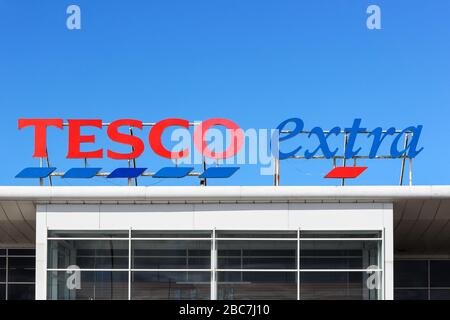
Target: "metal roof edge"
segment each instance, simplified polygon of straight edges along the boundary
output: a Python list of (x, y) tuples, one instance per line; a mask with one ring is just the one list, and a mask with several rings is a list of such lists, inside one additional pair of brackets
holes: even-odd
[(118, 201), (122, 200), (133, 201), (176, 200), (279, 200), (287, 201), (306, 200), (381, 200), (422, 199), (450, 199), (450, 185), (430, 185), (426, 186), (301, 186), (176, 186), (107, 186), (55, 186), (51, 187), (31, 186), (0, 186), (0, 200), (61, 201), (86, 200), (92, 201), (113, 200)]

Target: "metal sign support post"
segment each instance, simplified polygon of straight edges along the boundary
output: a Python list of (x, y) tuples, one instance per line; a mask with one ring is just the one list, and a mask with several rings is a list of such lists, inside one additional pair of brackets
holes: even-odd
[[(407, 132), (405, 135), (405, 139), (404, 146), (405, 152), (403, 156), (402, 157), (401, 169), (400, 178), (400, 186), (403, 185), (403, 181), (405, 166), (407, 156), (406, 152), (406, 148), (408, 144), (409, 136), (409, 135)], [(410, 168), (409, 168), (411, 171), (411, 161), (410, 164)], [(411, 182), (410, 183), (411, 185)]]
[[(344, 140), (344, 155), (342, 163), (343, 161), (343, 167), (347, 166), (346, 165), (346, 153), (348, 141), (348, 135), (349, 134), (345, 133)], [(345, 180), (346, 179), (342, 178), (341, 183), (342, 186), (346, 185), (345, 184)]]
[[(136, 168), (136, 158), (132, 158), (133, 168)], [(136, 187), (138, 184), (138, 178), (136, 178), (138, 177), (134, 178), (134, 183)], [(129, 129), (129, 131), (131, 136), (133, 136), (133, 130), (131, 126)], [(134, 153), (134, 148), (132, 145), (132, 150)]]
[(275, 159), (274, 166), (274, 186), (279, 186), (280, 184), (280, 160), (277, 156)]
[[(41, 156), (39, 159), (39, 163), (40, 167), (43, 167), (43, 159)], [(44, 180), (43, 178), (39, 178), (40, 184), (40, 186), (43, 186), (44, 184)]]

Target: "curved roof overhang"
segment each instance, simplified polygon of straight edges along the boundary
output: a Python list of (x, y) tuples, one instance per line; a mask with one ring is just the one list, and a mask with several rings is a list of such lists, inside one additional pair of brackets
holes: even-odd
[(90, 187), (51, 187), (1, 186), (0, 191), (0, 244), (17, 245), (33, 244), (35, 236), (36, 203), (87, 203), (91, 204), (112, 203), (118, 204), (141, 203), (180, 203), (243, 202), (388, 202), (394, 205), (394, 230), (395, 247), (397, 252), (407, 254), (433, 253), (450, 254), (450, 186), (302, 186), (281, 186), (277, 187), (257, 186), (213, 186), (203, 187), (199, 186), (143, 187)]

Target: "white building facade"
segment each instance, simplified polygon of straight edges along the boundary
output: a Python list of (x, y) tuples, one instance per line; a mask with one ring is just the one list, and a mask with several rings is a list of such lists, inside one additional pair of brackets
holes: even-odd
[[(427, 263), (427, 280), (432, 270), (445, 265), (450, 247), (446, 233), (447, 223), (450, 219), (450, 187), (213, 187), (0, 187), (1, 214), (0, 227), (6, 232), (0, 239), (4, 248), (35, 248), (35, 299), (43, 300), (108, 299), (138, 300), (147, 299), (287, 299), (291, 300), (326, 299), (346, 299), (369, 300), (421, 297), (426, 289), (428, 298), (435, 294), (445, 297), (447, 286), (436, 287), (429, 281), (418, 289), (405, 271), (414, 264), (420, 269)], [(397, 275), (395, 268), (397, 262), (402, 272)]]

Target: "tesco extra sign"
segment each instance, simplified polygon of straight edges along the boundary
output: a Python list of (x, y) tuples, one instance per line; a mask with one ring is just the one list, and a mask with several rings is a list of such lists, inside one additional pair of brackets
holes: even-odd
[[(361, 133), (367, 133), (367, 138), (371, 145), (367, 158), (375, 158), (379, 151), (380, 147), (388, 136), (394, 136), (389, 149), (391, 157), (395, 158), (407, 155), (410, 159), (415, 157), (424, 149), (418, 145), (422, 129), (422, 125), (410, 126), (400, 131), (393, 127), (386, 129), (378, 127), (369, 131), (361, 125), (361, 119), (354, 119), (352, 126), (342, 128), (338, 126), (326, 131), (319, 127), (314, 127), (308, 131), (307, 137), (315, 136), (318, 143), (314, 149), (303, 149), (300, 140), (294, 149), (291, 145), (290, 150), (283, 150), (281, 143), (292, 139), (306, 132), (304, 122), (301, 118), (290, 118), (280, 123), (274, 131), (278, 132), (276, 141), (272, 141), (272, 148), (276, 145), (278, 151), (273, 154), (281, 159), (285, 159), (300, 154), (308, 159), (320, 154), (327, 158), (334, 158), (339, 151), (339, 147), (331, 147), (328, 140), (331, 136), (337, 136), (344, 133), (348, 138), (347, 145), (343, 153), (344, 157), (349, 159), (359, 155), (362, 148), (357, 146), (357, 136)], [(144, 142), (141, 138), (120, 131), (121, 127), (143, 129), (143, 121), (134, 119), (121, 119), (111, 122), (107, 127), (107, 136), (113, 142), (130, 146), (132, 151), (125, 153), (117, 152), (109, 148), (105, 150), (101, 148), (89, 151), (81, 151), (81, 144), (92, 144), (96, 142), (96, 135), (83, 135), (80, 130), (84, 127), (91, 127), (103, 129), (103, 122), (99, 119), (69, 119), (66, 124), (68, 129), (67, 159), (102, 158), (106, 156), (112, 159), (134, 159), (139, 157), (144, 153), (146, 143), (158, 155), (165, 158), (176, 159), (187, 157), (192, 151), (188, 148), (178, 151), (172, 151), (166, 148), (162, 141), (162, 136), (165, 130), (170, 127), (176, 127), (189, 128), (190, 124), (186, 119), (171, 118), (159, 121), (152, 125), (148, 135), (148, 141)], [(193, 147), (205, 157), (215, 159), (222, 159), (235, 156), (243, 148), (245, 132), (233, 121), (222, 118), (212, 118), (199, 123), (195, 128), (193, 135)], [(47, 156), (47, 127), (53, 127), (63, 129), (64, 125), (63, 119), (58, 118), (32, 119), (22, 118), (18, 120), (18, 129), (30, 127), (34, 129), (34, 150), (33, 157), (42, 158)], [(221, 150), (217, 151), (209, 148), (205, 138), (207, 131), (216, 126), (225, 127), (230, 137), (230, 143)], [(400, 140), (405, 133), (411, 134), (409, 142), (406, 146)]]

